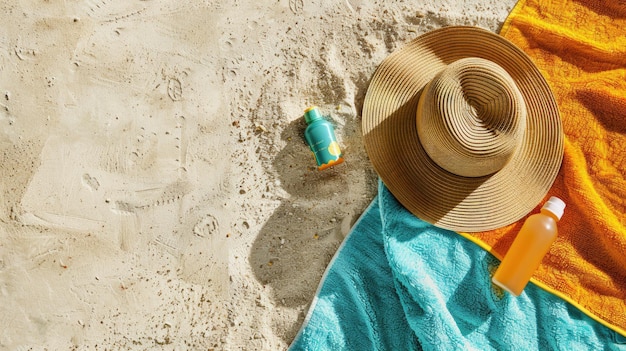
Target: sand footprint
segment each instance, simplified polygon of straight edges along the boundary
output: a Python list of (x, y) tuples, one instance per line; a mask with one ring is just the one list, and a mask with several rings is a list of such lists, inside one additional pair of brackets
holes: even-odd
[(229, 234), (226, 229), (221, 227), (217, 218), (226, 218), (218, 213), (208, 213), (199, 218), (192, 227), (186, 230), (181, 228), (183, 232), (179, 240), (181, 251), (178, 273), (181, 279), (190, 283), (198, 284), (210, 290), (214, 296), (225, 297), (228, 292), (230, 278), (228, 264), (230, 244)]

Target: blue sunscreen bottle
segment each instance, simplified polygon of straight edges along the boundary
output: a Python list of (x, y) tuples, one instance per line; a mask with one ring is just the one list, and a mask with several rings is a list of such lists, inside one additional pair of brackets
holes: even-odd
[(316, 106), (313, 106), (306, 109), (304, 113), (304, 118), (308, 126), (305, 131), (305, 138), (316, 160), (317, 166), (320, 171), (341, 163), (344, 161), (342, 153), (336, 138), (332, 124), (323, 118)]

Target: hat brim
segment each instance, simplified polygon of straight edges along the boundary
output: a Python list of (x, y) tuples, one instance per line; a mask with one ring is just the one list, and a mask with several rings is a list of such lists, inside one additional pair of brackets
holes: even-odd
[[(362, 128), (367, 153), (378, 175), (394, 196), (414, 215), (440, 227), (456, 231), (473, 232), (489, 230), (505, 226), (523, 217), (542, 201), (556, 178), (562, 161), (564, 137), (557, 104), (549, 86), (537, 67), (525, 53), (503, 37), (483, 29), (472, 27), (445, 27), (420, 36), (386, 58), (373, 75), (364, 100)], [(527, 126), (521, 145), (506, 165), (494, 174), (482, 177), (463, 177), (446, 171), (431, 160), (420, 144), (416, 124), (416, 109), (422, 89), (439, 72), (452, 62), (469, 57), (477, 57), (492, 61), (504, 68), (513, 79), (524, 99), (527, 110)]]

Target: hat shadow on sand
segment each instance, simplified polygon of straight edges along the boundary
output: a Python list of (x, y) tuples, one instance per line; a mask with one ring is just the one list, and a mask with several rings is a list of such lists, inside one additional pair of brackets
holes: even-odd
[[(254, 242), (250, 251), (249, 262), (256, 278), (261, 284), (271, 289), (272, 298), (276, 307), (296, 308), (308, 305), (312, 300), (324, 271), (359, 213), (363, 210), (375, 192), (375, 179), (356, 155), (349, 155), (344, 163), (322, 171), (317, 171), (315, 160), (303, 136), (306, 125), (302, 118), (298, 118), (286, 127), (281, 134), (281, 139), (286, 142), (284, 146), (273, 159), (271, 166), (280, 181), (280, 187), (289, 194), (280, 200), (280, 204), (262, 227)], [(282, 336), (286, 341), (294, 338), (307, 311), (302, 311), (297, 323)], [(362, 143), (362, 139), (357, 131), (355, 135), (347, 137), (342, 144), (350, 149), (358, 147), (345, 144)], [(363, 188), (368, 193), (357, 199), (352, 195), (363, 193)], [(348, 117), (347, 124), (351, 125), (359, 122)], [(363, 184), (365, 178), (371, 178), (371, 183)]]

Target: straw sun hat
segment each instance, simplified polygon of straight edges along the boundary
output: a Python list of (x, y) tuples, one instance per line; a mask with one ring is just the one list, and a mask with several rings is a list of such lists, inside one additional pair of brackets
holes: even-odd
[(414, 215), (440, 227), (457, 231), (473, 232), (493, 229), (510, 224), (523, 217), (542, 201), (557, 176), (563, 157), (563, 132), (557, 105), (548, 84), (530, 58), (513, 44), (497, 34), (475, 27), (446, 27), (420, 36), (386, 58), (377, 69), (369, 85), (364, 102), (362, 127), (367, 152), (379, 176), (394, 196)]

